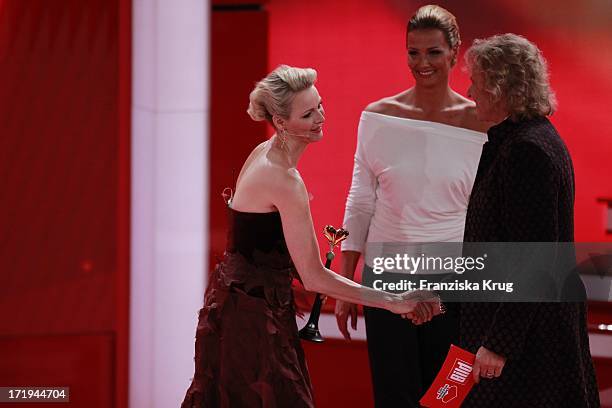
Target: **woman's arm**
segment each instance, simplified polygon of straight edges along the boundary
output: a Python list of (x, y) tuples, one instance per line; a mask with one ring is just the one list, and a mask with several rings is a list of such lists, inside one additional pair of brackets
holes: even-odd
[[(354, 157), (354, 162), (351, 186), (346, 200), (343, 227), (350, 233), (346, 240), (342, 242), (343, 260), (345, 252), (349, 251), (357, 253), (357, 259), (350, 269), (351, 264), (343, 265), (343, 271), (342, 275), (352, 279), (357, 262), (359, 258), (359, 254), (364, 252), (366, 242), (372, 216), (375, 212), (376, 198), (377, 179), (367, 159), (366, 149), (364, 145), (364, 134), (365, 130), (363, 124), (364, 119), (362, 115), (358, 130), (357, 145)], [(350, 267), (345, 270), (345, 266)]]
[(290, 254), (304, 285), (307, 290), (317, 292), (350, 302), (386, 309), (396, 313), (414, 313), (419, 316), (424, 316), (429, 319), (436, 313), (436, 299), (432, 298), (430, 294), (422, 292), (415, 292), (397, 295), (364, 287), (325, 268), (322, 263), (311, 217), (307, 191), (301, 178), (296, 170), (289, 170), (275, 187), (274, 200), (274, 205), (279, 209), (282, 221), (284, 234)]
[(340, 275), (352, 280), (353, 280), (356, 268), (361, 255), (361, 253), (356, 251), (346, 250), (348, 251), (342, 251), (342, 262), (340, 271)]
[[(361, 254), (364, 250), (371, 220), (375, 210), (377, 180), (367, 160), (364, 144), (364, 134), (363, 115), (358, 128), (357, 146), (354, 157), (354, 162), (351, 186), (346, 200), (343, 227), (349, 231), (349, 236), (342, 244), (342, 260), (340, 275), (352, 280)], [(335, 312), (338, 328), (347, 341), (351, 339), (348, 329), (348, 320), (350, 316), (352, 329), (357, 330), (358, 311), (355, 304), (337, 300), (335, 307)], [(365, 111), (371, 111), (371, 105)]]
[[(351, 340), (350, 332), (348, 330), (348, 320), (350, 316), (352, 330), (357, 330), (358, 311), (356, 304), (345, 302), (341, 300), (337, 300), (335, 306), (335, 313), (338, 329), (346, 340)], [(361, 254), (360, 252), (348, 250), (349, 251), (342, 251), (342, 262), (340, 271), (340, 275), (346, 277), (347, 279), (354, 280), (354, 274)]]

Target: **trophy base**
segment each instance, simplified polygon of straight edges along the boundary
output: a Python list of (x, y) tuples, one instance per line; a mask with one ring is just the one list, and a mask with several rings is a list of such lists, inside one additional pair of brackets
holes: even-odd
[(324, 339), (320, 334), (319, 330), (315, 328), (308, 326), (303, 327), (299, 332), (299, 336), (301, 339), (317, 343), (321, 343), (324, 342)]

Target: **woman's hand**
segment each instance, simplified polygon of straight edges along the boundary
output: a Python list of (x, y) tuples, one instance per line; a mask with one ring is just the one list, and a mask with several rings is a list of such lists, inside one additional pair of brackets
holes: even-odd
[(338, 327), (340, 331), (346, 340), (351, 340), (350, 333), (348, 329), (348, 320), (350, 316), (351, 322), (351, 326), (353, 330), (357, 330), (357, 322), (358, 316), (357, 305), (339, 300), (336, 300), (335, 311), (337, 322)]
[(395, 313), (401, 314), (403, 318), (408, 318), (412, 320), (414, 324), (421, 324), (430, 321), (433, 317), (442, 313), (442, 308), (439, 296), (432, 292), (426, 291), (410, 291), (395, 296), (397, 296), (396, 300), (389, 310)]

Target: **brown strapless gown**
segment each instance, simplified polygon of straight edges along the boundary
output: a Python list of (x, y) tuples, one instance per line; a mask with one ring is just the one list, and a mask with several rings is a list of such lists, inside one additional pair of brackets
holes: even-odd
[(295, 319), (296, 314), (291, 286), (292, 281), (297, 275), (285, 242), (279, 213), (247, 213), (235, 211), (230, 208), (228, 242), (224, 257), (211, 274), (205, 296), (204, 307), (200, 310), (195, 343), (195, 373), (181, 408), (204, 407), (267, 407), (314, 407), (312, 389), (304, 354), (298, 335)]

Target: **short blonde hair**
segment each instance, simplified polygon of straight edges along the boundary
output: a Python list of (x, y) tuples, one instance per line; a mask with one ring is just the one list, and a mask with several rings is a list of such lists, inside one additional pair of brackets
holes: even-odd
[(272, 116), (277, 115), (286, 119), (290, 116), (291, 103), (296, 93), (309, 88), (316, 82), (317, 72), (311, 68), (298, 68), (285, 65), (280, 65), (263, 79), (257, 83), (250, 95), (250, 101), (247, 112), (253, 120), (257, 121), (268, 120), (272, 124)]
[(486, 89), (498, 99), (503, 101), (512, 119), (528, 118), (551, 115), (557, 107), (556, 97), (550, 86), (547, 64), (541, 52), (536, 45), (520, 35), (512, 34), (494, 35), (486, 39), (476, 39), (465, 55), (468, 70), (472, 72), (476, 70), (482, 72), (484, 76)]

